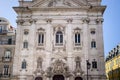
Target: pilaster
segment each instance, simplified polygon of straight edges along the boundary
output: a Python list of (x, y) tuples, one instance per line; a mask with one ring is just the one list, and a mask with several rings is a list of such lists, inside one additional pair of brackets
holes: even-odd
[(72, 55), (73, 49), (73, 45), (72, 47), (73, 43), (72, 32), (72, 23), (73, 19), (69, 18), (68, 20), (67, 18), (67, 24), (66, 29), (67, 27), (66, 32), (66, 41), (67, 49), (66, 49), (68, 54), (67, 58), (67, 62), (70, 69), (71, 72), (73, 67), (72, 62), (73, 64), (72, 59), (73, 59)]
[(89, 58), (89, 45), (90, 47), (89, 34), (88, 36), (89, 32), (88, 34), (89, 30), (88, 31), (89, 27), (88, 29), (90, 20), (87, 16), (87, 18), (84, 18), (82, 19), (83, 23), (83, 37), (84, 35), (83, 40), (83, 49), (84, 57), (85, 57), (83, 61), (85, 62), (83, 62), (85, 66), (85, 68), (84, 66), (85, 72), (87, 72), (86, 69), (86, 60), (90, 59)]

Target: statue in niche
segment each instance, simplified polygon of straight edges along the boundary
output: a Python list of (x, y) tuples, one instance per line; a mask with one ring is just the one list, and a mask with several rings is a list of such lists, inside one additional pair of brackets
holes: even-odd
[(37, 68), (42, 68), (42, 59), (39, 57), (37, 61)]
[(80, 68), (81, 66), (81, 61), (80, 57), (76, 57), (75, 62), (76, 60), (76, 68)]
[(81, 58), (77, 56), (75, 59), (75, 61), (76, 67), (74, 72), (75, 76), (80, 76), (84, 73), (83, 72), (81, 68)]

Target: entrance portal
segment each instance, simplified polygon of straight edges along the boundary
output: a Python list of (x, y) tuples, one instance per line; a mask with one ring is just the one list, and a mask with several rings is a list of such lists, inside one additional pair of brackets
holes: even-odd
[(35, 80), (42, 80), (42, 77), (36, 77)]
[(84, 80), (80, 77), (76, 77), (75, 80)]
[(53, 75), (53, 80), (65, 80), (63, 75), (55, 75), (54, 77)]

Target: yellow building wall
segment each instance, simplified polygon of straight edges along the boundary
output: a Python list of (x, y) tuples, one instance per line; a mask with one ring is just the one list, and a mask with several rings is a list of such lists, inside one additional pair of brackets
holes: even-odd
[(110, 60), (107, 61), (105, 65), (106, 69), (106, 72), (107, 80), (120, 80), (120, 55), (116, 56)]

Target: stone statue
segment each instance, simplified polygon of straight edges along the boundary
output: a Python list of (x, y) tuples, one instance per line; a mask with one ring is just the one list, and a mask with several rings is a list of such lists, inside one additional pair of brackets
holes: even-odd
[(42, 68), (42, 59), (39, 57), (37, 61), (37, 68)]

